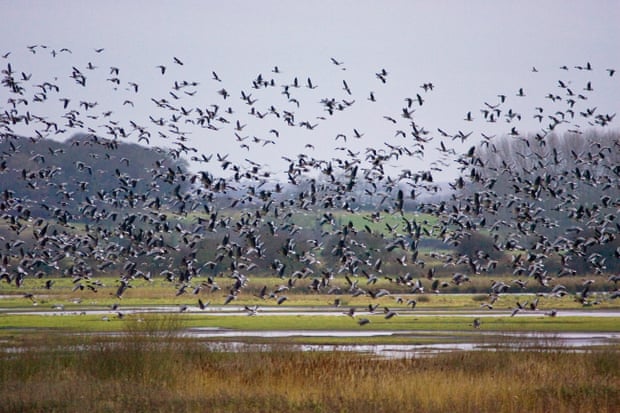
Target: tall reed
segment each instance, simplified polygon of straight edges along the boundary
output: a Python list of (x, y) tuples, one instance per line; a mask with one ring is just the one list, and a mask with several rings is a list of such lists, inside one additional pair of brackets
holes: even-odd
[(429, 358), (377, 359), (366, 355), (343, 352), (300, 352), (283, 345), (264, 352), (241, 348), (234, 352), (209, 350), (203, 341), (182, 337), (173, 319), (151, 319), (141, 324), (135, 323), (123, 335), (85, 338), (50, 337), (45, 347), (24, 345), (18, 352), (5, 352), (0, 357), (0, 412), (66, 412), (87, 411), (92, 413), (126, 411), (171, 412), (375, 412), (379, 411), (472, 412), (587, 412), (617, 412), (620, 405), (620, 353), (613, 349), (579, 353), (568, 351), (501, 351), (448, 353)]

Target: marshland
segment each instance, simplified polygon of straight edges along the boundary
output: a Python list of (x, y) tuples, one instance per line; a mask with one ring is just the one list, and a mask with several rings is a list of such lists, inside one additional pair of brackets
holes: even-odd
[(281, 4), (277, 1), (205, 3), (128, 2), (116, 5), (68, 0), (49, 8), (21, 1), (4, 8), (0, 50), (0, 412), (116, 411), (313, 412), (421, 411), (430, 412), (614, 412), (620, 410), (620, 133), (616, 127), (620, 87), (617, 73), (615, 4), (594, 7), (568, 2), (522, 2), (518, 7), (474, 1), (464, 5), (414, 2), (330, 2)]
[(111, 345), (106, 339), (94, 337), (78, 341), (80, 346), (88, 345), (88, 349), (75, 349), (75, 338), (48, 336), (44, 349), (25, 339), (19, 353), (4, 355), (0, 360), (1, 389), (3, 402), (0, 411), (82, 411), (103, 412), (120, 410), (171, 412), (289, 411), (293, 412), (346, 411), (354, 412), (420, 410), (430, 412), (458, 411), (469, 412), (492, 411), (573, 412), (582, 411), (615, 412), (620, 401), (620, 354), (615, 347), (580, 352), (564, 351), (531, 351), (526, 349), (450, 352), (428, 357), (409, 357), (394, 359), (379, 359), (370, 355), (338, 351), (297, 351), (284, 344), (266, 350), (228, 351), (211, 351), (198, 340), (177, 336), (173, 330), (162, 331), (159, 327), (156, 331), (132, 330)]

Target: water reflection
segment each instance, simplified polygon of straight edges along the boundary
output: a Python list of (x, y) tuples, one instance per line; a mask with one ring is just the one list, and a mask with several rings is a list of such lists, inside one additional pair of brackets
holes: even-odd
[[(505, 317), (511, 315), (512, 310), (487, 310), (483, 311), (461, 310), (444, 310), (440, 309), (434, 310), (425, 310), (398, 308), (399, 314), (418, 317), (441, 316), (474, 318), (489, 317)], [(256, 315), (285, 316), (347, 316), (346, 312), (339, 308), (329, 309), (322, 307), (260, 307)], [(97, 309), (89, 308), (77, 310), (65, 310), (60, 307), (52, 310), (32, 309), (17, 309), (0, 308), (0, 312), (9, 315), (40, 315), (44, 316), (57, 315), (107, 315), (116, 313), (108, 309)], [(203, 310), (191, 307), (184, 308), (184, 313), (198, 314), (214, 316), (245, 316), (249, 315), (244, 307), (232, 306), (213, 306)], [(620, 317), (620, 309), (607, 309), (603, 310), (594, 309), (590, 310), (557, 310), (557, 317)], [(156, 313), (177, 313), (181, 310), (179, 306), (124, 306), (121, 311), (125, 314)], [(538, 317), (545, 316), (545, 311), (523, 311), (518, 313), (517, 317)], [(362, 311), (358, 314), (373, 315)]]
[[(264, 351), (276, 351), (284, 349), (291, 351), (330, 351), (355, 352), (381, 358), (405, 358), (428, 357), (448, 352), (513, 350), (524, 351), (569, 351), (574, 352), (593, 351), (604, 346), (620, 349), (620, 332), (586, 333), (494, 332), (485, 332), (479, 331), (474, 334), (457, 331), (401, 331), (397, 332), (377, 331), (313, 331), (307, 330), (269, 331), (242, 331), (213, 328), (194, 328), (180, 332), (181, 337), (203, 340), (202, 345), (210, 351), (235, 352)], [(301, 339), (322, 337), (327, 339), (340, 338), (398, 337), (400, 343), (366, 344), (332, 344), (284, 343), (277, 341), (258, 343), (251, 341), (257, 339), (274, 339), (283, 338)], [(64, 350), (81, 351), (100, 349), (102, 345), (112, 347), (122, 345), (122, 331), (108, 333), (78, 333), (79, 336), (99, 336), (116, 337), (120, 340), (109, 340), (102, 344), (84, 344), (67, 346)], [(0, 347), (0, 353), (17, 354), (25, 351), (26, 347), (6, 345), (9, 341), (4, 341)], [(412, 343), (405, 343), (410, 339)]]
[(397, 336), (402, 338), (410, 337), (411, 341), (430, 340), (441, 341), (436, 343), (412, 344), (291, 344), (286, 347), (300, 351), (345, 351), (369, 354), (380, 357), (393, 358), (424, 357), (446, 352), (465, 351), (495, 351), (501, 349), (515, 349), (545, 351), (559, 348), (572, 351), (583, 351), (601, 346), (614, 346), (620, 344), (620, 332), (602, 333), (569, 333), (555, 332), (551, 333), (535, 332), (479, 332), (473, 335), (461, 332), (409, 331), (390, 332), (382, 331), (311, 331), (299, 330), (277, 331), (236, 331), (210, 328), (206, 329), (196, 328), (188, 331), (187, 335), (191, 337), (213, 340), (205, 344), (211, 349), (225, 351), (267, 351), (282, 345), (265, 343), (257, 344), (240, 341), (217, 341), (218, 338), (266, 338), (293, 338), (316, 337), (334, 338), (351, 337), (384, 337)]

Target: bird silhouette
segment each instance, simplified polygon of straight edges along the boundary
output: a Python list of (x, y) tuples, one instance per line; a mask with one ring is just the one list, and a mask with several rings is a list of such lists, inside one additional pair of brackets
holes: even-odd
[[(375, 300), (434, 291), (474, 289), (472, 278), (503, 271), (512, 277), (490, 283), (489, 300), (480, 307), (491, 309), (502, 295), (525, 289), (559, 298), (569, 295), (584, 306), (598, 302), (598, 288), (615, 297), (617, 250), (618, 138), (599, 133), (615, 121), (615, 111), (607, 111), (595, 96), (613, 85), (615, 69), (602, 69), (593, 62), (563, 65), (528, 113), (527, 104), (539, 92), (528, 84), (509, 87), (517, 93), (494, 93), (499, 101), (486, 101), (464, 110), (468, 129), (424, 124), (422, 112), (432, 105), (435, 82), (424, 81), (416, 93), (395, 99), (387, 93), (397, 79), (384, 68), (369, 73), (373, 86), (363, 84), (357, 76), (335, 78), (332, 83), (299, 70), (284, 83), (279, 65), (269, 65), (272, 71), (251, 77), (242, 87), (208, 68), (203, 70), (209, 80), (184, 78), (192, 62), (168, 56), (156, 67), (160, 89), (154, 90), (148, 79), (126, 78), (131, 71), (110, 60), (102, 47), (75, 54), (65, 47), (46, 54), (42, 45), (30, 45), (23, 52), (36, 59), (68, 59), (62, 75), (67, 81), (15, 63), (11, 51), (2, 54), (0, 118), (0, 158), (2, 226), (0, 278), (21, 288), (28, 279), (52, 274), (73, 279), (71, 295), (86, 297), (104, 289), (96, 277), (118, 275), (110, 294), (120, 300), (141, 282), (160, 278), (174, 295), (210, 294), (223, 289), (224, 305), (254, 297), (294, 302), (297, 292), (345, 294)], [(559, 284), (584, 270), (597, 281), (576, 287)], [(277, 276), (282, 284), (273, 290), (254, 285), (263, 274)], [(510, 310), (515, 313), (538, 310), (539, 298)], [(449, 170), (458, 174), (447, 186), (437, 182), (437, 175)], [(448, 252), (435, 253), (422, 246), (438, 244)], [(402, 298), (411, 307), (423, 306), (424, 300)], [(541, 75), (555, 69), (538, 65), (531, 70)], [(342, 61), (332, 58), (323, 65), (345, 68)], [(397, 312), (386, 309), (383, 317), (392, 318)], [(428, 168), (421, 162), (435, 156)], [(367, 308), (372, 313), (378, 308), (376, 302)], [(369, 113), (357, 117), (360, 106)], [(269, 162), (257, 161), (266, 152)], [(200, 310), (209, 305), (198, 299)], [(329, 303), (343, 305), (339, 297)], [(44, 285), (52, 289), (53, 278)], [(389, 291), (381, 284), (391, 282)]]

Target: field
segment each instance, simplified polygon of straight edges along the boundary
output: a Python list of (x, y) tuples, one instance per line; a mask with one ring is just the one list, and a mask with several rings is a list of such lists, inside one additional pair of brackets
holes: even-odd
[[(56, 279), (54, 290), (44, 290), (35, 279), (21, 289), (3, 288), (0, 318), (0, 412), (139, 411), (166, 412), (274, 412), (374, 412), (378, 411), (543, 412), (616, 411), (620, 401), (620, 354), (616, 345), (596, 346), (578, 349), (543, 343), (538, 347), (521, 346), (518, 340), (500, 335), (506, 332), (618, 332), (618, 317), (595, 317), (596, 311), (618, 311), (616, 301), (603, 298), (596, 308), (584, 308), (571, 297), (540, 297), (541, 310), (513, 317), (509, 314), (516, 302), (532, 301), (533, 294), (505, 295), (476, 330), (472, 326), (473, 314), (481, 313), (480, 303), (488, 299), (486, 294), (395, 294), (374, 300), (378, 305), (398, 311), (398, 316), (386, 320), (383, 311), (372, 314), (363, 311), (370, 298), (290, 291), (286, 307), (244, 293), (234, 303), (223, 305), (223, 293), (176, 296), (169, 285), (153, 283), (137, 286), (120, 301), (113, 296), (114, 286), (102, 287), (99, 292), (74, 293), (69, 279)], [(489, 346), (487, 351), (446, 351), (427, 357), (408, 356), (393, 358), (340, 350), (337, 346), (458, 343), (477, 341)], [(211, 338), (193, 334), (196, 328), (214, 328), (235, 331), (267, 331), (310, 330), (345, 332), (341, 335)], [(544, 314), (550, 307), (561, 311), (592, 311), (594, 315), (550, 317)], [(332, 351), (299, 351), (300, 344), (334, 346)], [(393, 335), (347, 336), (346, 332), (388, 331)], [(245, 305), (264, 308), (253, 317), (244, 316)], [(265, 278), (258, 280), (274, 289), (281, 279)], [(197, 309), (197, 296), (212, 303), (205, 310)], [(352, 306), (360, 309), (355, 319), (344, 315)], [(362, 316), (372, 321), (363, 327), (353, 320)], [(414, 309), (405, 303), (413, 297), (419, 302)], [(339, 308), (333, 304), (335, 298), (342, 299)], [(33, 295), (24, 297), (23, 291), (31, 291)], [(498, 336), (482, 336), (483, 331)]]

